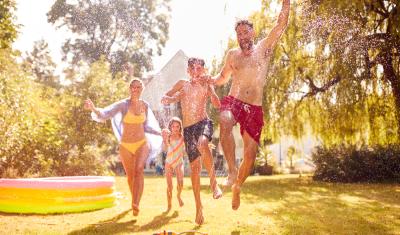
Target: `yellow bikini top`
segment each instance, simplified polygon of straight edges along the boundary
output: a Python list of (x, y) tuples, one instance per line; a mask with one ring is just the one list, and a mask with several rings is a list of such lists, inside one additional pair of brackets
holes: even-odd
[(124, 117), (123, 121), (124, 123), (133, 124), (140, 124), (144, 123), (146, 119), (146, 115), (143, 113), (142, 113), (139, 115), (135, 115), (128, 111)]

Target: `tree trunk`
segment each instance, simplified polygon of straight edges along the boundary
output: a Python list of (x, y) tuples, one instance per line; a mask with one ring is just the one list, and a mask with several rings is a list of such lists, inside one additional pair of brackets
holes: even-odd
[(393, 65), (393, 60), (392, 55), (390, 52), (386, 52), (383, 61), (382, 65), (384, 70), (384, 75), (386, 79), (390, 82), (392, 90), (395, 100), (395, 112), (397, 124), (397, 136), (399, 142), (400, 140), (400, 83), (399, 76), (397, 76), (394, 70)]

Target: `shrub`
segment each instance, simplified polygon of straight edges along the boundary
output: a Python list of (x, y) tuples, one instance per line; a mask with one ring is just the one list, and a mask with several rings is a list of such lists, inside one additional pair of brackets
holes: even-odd
[(376, 146), (372, 147), (364, 146), (360, 147), (352, 146), (346, 146), (342, 145), (329, 148), (318, 146), (312, 155), (313, 160), (316, 166), (316, 170), (314, 174), (314, 179), (317, 180), (332, 182), (371, 182), (400, 181), (400, 145), (395, 144), (384, 146)]

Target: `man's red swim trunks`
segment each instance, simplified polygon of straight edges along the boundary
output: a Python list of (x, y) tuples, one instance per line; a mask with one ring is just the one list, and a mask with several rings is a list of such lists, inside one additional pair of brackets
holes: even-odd
[(262, 128), (264, 124), (263, 121), (263, 113), (262, 106), (258, 106), (245, 103), (237, 99), (232, 96), (225, 96), (221, 101), (221, 106), (220, 111), (230, 111), (233, 115), (235, 119), (240, 125), (240, 131), (243, 136), (245, 130), (259, 145), (259, 143)]

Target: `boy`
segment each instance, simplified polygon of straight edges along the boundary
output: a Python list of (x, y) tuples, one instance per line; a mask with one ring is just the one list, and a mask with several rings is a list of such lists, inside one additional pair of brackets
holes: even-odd
[(209, 146), (209, 142), (211, 141), (213, 132), (213, 123), (208, 117), (206, 110), (206, 105), (209, 96), (212, 103), (215, 108), (219, 108), (220, 104), (219, 99), (214, 90), (213, 86), (209, 85), (203, 81), (202, 77), (205, 73), (204, 60), (196, 58), (190, 58), (188, 61), (188, 67), (187, 71), (191, 80), (181, 80), (176, 83), (170, 91), (168, 91), (161, 101), (164, 105), (180, 101), (181, 102), (183, 122), (185, 147), (189, 158), (191, 169), (191, 179), (196, 205), (196, 217), (195, 222), (200, 225), (204, 222), (204, 218), (202, 214), (202, 206), (200, 196), (200, 183), (201, 161), (202, 160), (208, 172), (210, 179), (210, 186), (213, 192), (213, 198), (217, 199), (221, 197), (222, 193), (217, 183), (215, 173), (212, 155)]

